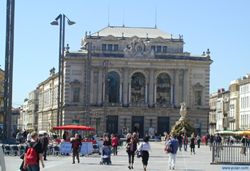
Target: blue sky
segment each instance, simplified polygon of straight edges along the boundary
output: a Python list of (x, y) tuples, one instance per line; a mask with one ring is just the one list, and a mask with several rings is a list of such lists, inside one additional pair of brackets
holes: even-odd
[[(185, 45), (184, 50), (190, 52), (195, 55), (200, 54), (208, 48), (210, 48), (211, 56), (214, 61), (211, 67), (210, 92), (214, 92), (219, 88), (225, 87), (227, 89), (230, 82), (243, 76), (250, 72), (250, 54), (248, 50), (250, 49), (250, 0), (185, 0), (110, 0), (93, 0), (89, 1), (83, 0), (76, 0), (72, 1), (66, 0), (16, 0), (15, 9), (15, 26), (14, 71), (13, 94), (13, 105), (18, 106), (22, 104), (24, 99), (28, 97), (28, 93), (36, 88), (38, 84), (46, 79), (49, 75), (49, 70), (54, 66), (57, 71), (58, 63), (58, 49), (59, 43), (58, 36), (59, 28), (49, 25), (59, 13), (64, 13), (71, 19), (77, 23), (72, 26), (66, 26), (66, 37), (65, 44), (69, 43), (70, 49), (74, 51), (80, 49), (80, 42), (86, 31), (95, 32), (107, 26), (108, 22), (108, 10), (110, 25), (122, 25), (124, 20), (125, 26), (153, 27), (155, 24), (155, 9), (157, 9), (157, 27), (164, 31), (177, 36), (181, 33), (184, 37)], [(5, 33), (6, 1), (0, 0), (0, 64), (2, 69), (4, 69), (5, 44)]]

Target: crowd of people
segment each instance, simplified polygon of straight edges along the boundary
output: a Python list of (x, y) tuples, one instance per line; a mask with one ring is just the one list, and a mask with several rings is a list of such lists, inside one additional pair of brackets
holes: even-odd
[[(185, 132), (177, 135), (172, 133), (169, 134), (165, 133), (164, 151), (168, 154), (168, 162), (169, 170), (175, 169), (176, 157), (178, 151), (189, 151), (191, 155), (196, 155), (196, 147), (200, 148), (201, 143), (212, 146), (214, 144), (224, 144), (231, 145), (237, 142), (242, 143), (242, 148), (241, 153), (246, 155), (246, 150), (245, 146), (249, 145), (250, 141), (249, 137), (244, 136), (240, 139), (236, 137), (230, 136), (222, 136), (218, 134), (214, 135), (206, 135), (201, 137), (193, 133), (189, 138)], [(40, 171), (40, 166), (44, 168), (44, 160), (47, 160), (47, 154), (48, 146), (51, 140), (47, 133), (39, 134), (35, 132), (30, 132), (25, 131), (16, 133), (16, 141), (19, 143), (26, 143), (26, 147), (24, 153), (21, 157), (22, 157), (23, 161), (20, 167), (20, 170), (25, 171)], [(125, 149), (128, 156), (128, 169), (134, 169), (135, 157), (141, 158), (143, 170), (146, 171), (147, 169), (151, 149), (149, 141), (151, 136), (146, 135), (140, 143), (139, 135), (136, 131), (132, 133), (127, 133), (126, 138), (125, 136), (126, 142)], [(101, 139), (103, 143), (100, 150), (101, 158), (101, 164), (111, 164), (111, 154), (116, 157), (118, 154), (118, 148), (120, 141), (119, 136), (115, 134), (111, 134), (105, 133)], [(59, 144), (61, 142), (70, 142), (72, 150), (72, 164), (80, 163), (80, 158), (79, 154), (81, 149), (82, 143), (84, 138), (81, 137), (81, 134), (65, 131), (62, 136), (62, 140), (54, 139), (54, 142)]]

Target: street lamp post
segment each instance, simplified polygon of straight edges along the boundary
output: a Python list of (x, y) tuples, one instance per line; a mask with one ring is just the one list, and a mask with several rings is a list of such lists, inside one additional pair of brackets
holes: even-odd
[(11, 136), (11, 125), (12, 105), (12, 94), (13, 74), (13, 61), (14, 55), (13, 50), (14, 52), (14, 26), (15, 4), (15, 0), (7, 0), (6, 20), (6, 38), (5, 61), (5, 65), (4, 84), (4, 138), (10, 138)]
[(75, 22), (70, 20), (67, 16), (63, 14), (60, 14), (55, 18), (56, 19), (49, 24), (54, 25), (59, 25), (59, 55), (58, 80), (58, 87), (57, 102), (58, 100), (57, 107), (57, 126), (62, 125), (62, 119), (63, 101), (63, 94), (64, 80), (63, 75), (64, 77), (64, 52), (65, 34), (65, 19), (67, 19), (68, 25), (72, 25), (76, 23)]

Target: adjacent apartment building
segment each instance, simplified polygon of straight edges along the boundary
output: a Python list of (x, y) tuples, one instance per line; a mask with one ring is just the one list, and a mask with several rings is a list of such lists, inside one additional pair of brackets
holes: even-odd
[(241, 130), (249, 130), (250, 128), (250, 75), (248, 74), (242, 78), (237, 80), (232, 81), (229, 86), (229, 90), (227, 92), (223, 89), (219, 89), (217, 93), (214, 93), (210, 95), (210, 110), (209, 119), (210, 129), (210, 133), (215, 133), (216, 131), (227, 130), (234, 130), (232, 131)]

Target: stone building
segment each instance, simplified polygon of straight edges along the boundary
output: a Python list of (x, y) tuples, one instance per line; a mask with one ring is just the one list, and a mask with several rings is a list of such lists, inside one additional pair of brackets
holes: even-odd
[(44, 81), (39, 84), (37, 88), (38, 98), (38, 109), (37, 114), (38, 118), (37, 124), (38, 122), (38, 130), (41, 131), (49, 131), (51, 130), (53, 126), (57, 126), (57, 103), (58, 83), (58, 74), (55, 74), (55, 70), (53, 67), (50, 72), (50, 76)]
[[(209, 49), (200, 56), (193, 56), (188, 52), (184, 52), (184, 43), (183, 36), (175, 37), (156, 28), (141, 28), (109, 26), (93, 34), (86, 34), (82, 41), (81, 51), (73, 52), (66, 51), (64, 62), (63, 117), (63, 124), (86, 124), (95, 127), (99, 135), (105, 132), (124, 134), (128, 131), (138, 131), (142, 137), (150, 129), (161, 134), (165, 131), (169, 131), (179, 117), (180, 102), (185, 102), (188, 109), (188, 118), (198, 133), (205, 134), (208, 130), (210, 66), (211, 62)], [(39, 85), (39, 90), (46, 91), (51, 98), (46, 101), (39, 92), (39, 111), (43, 111), (43, 116), (39, 116), (39, 121), (44, 124), (51, 122), (47, 119), (57, 117), (53, 112), (56, 107), (52, 101), (55, 101), (56, 92), (53, 87), (53, 78), (44, 82)], [(40, 100), (41, 96), (46, 103), (48, 103), (45, 111), (45, 106), (41, 107)], [(54, 91), (53, 98), (50, 91)], [(48, 128), (49, 124), (44, 125)]]
[(230, 93), (230, 97), (229, 114), (228, 116), (229, 128), (227, 129), (232, 130), (239, 130), (239, 80), (235, 80), (231, 82), (229, 88)]
[(209, 117), (209, 134), (215, 134), (216, 130), (216, 108), (218, 96), (218, 92), (214, 93), (213, 92), (210, 96), (209, 103), (210, 108)]
[(239, 87), (239, 106), (240, 109), (239, 124), (240, 129), (243, 130), (250, 129), (250, 74), (249, 74), (240, 79), (239, 84), (240, 84)]

